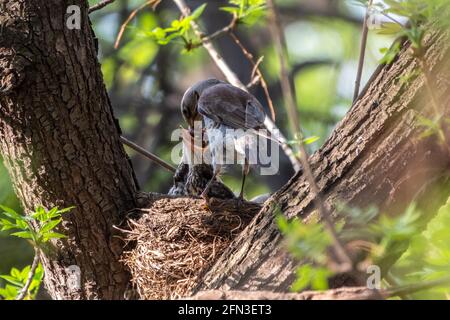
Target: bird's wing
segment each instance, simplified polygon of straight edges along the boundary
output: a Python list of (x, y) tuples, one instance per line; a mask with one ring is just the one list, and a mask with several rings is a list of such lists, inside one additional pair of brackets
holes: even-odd
[(263, 127), (265, 118), (265, 114), (261, 105), (255, 97), (243, 90), (228, 84), (219, 84), (205, 90), (201, 95), (198, 102), (198, 112), (202, 115), (207, 117), (220, 124), (223, 124), (235, 129), (257, 129)]

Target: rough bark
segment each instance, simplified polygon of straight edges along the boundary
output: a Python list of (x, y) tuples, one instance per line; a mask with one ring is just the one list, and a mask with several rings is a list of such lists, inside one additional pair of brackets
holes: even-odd
[[(118, 259), (122, 251), (122, 243), (114, 234), (113, 225), (120, 223), (125, 212), (134, 207), (136, 186), (133, 171), (119, 139), (119, 131), (103, 81), (98, 61), (94, 36), (87, 14), (87, 0), (0, 0), (0, 149), (13, 181), (15, 190), (27, 213), (40, 204), (47, 208), (75, 206), (74, 210), (64, 215), (62, 226), (59, 231), (67, 235), (68, 239), (55, 242), (55, 250), (44, 257), (42, 262), (45, 268), (45, 283), (49, 293), (55, 299), (121, 299), (128, 284), (129, 275)], [(68, 5), (78, 5), (82, 11), (81, 30), (70, 30), (66, 27), (67, 9)], [(66, 268), (74, 264), (81, 268), (81, 289), (67, 287), (68, 274)]]
[[(420, 138), (416, 114), (432, 118), (432, 106), (424, 86), (424, 76), (420, 75), (407, 81), (401, 81), (419, 67), (417, 61), (410, 55), (409, 47), (406, 43), (394, 63), (379, 68), (358, 100), (346, 116), (338, 125), (330, 137), (320, 150), (310, 157), (310, 162), (323, 198), (332, 209), (337, 202), (345, 202), (352, 206), (365, 207), (371, 204), (390, 214), (398, 214), (415, 198), (424, 214), (432, 214), (449, 196), (449, 155), (445, 146), (438, 144), (435, 136), (426, 139)], [(250, 290), (287, 291), (294, 279), (297, 262), (293, 261), (283, 248), (282, 239), (273, 218), (276, 212), (281, 212), (288, 217), (298, 216), (307, 221), (318, 214), (314, 207), (313, 198), (303, 174), (299, 172), (290, 182), (273, 196), (249, 226), (241, 233), (200, 281), (197, 290), (219, 289), (224, 290)], [(437, 91), (442, 100), (442, 110), (448, 118), (449, 112), (450, 82), (444, 78), (449, 74), (450, 66), (448, 36), (441, 33), (435, 33), (427, 38), (428, 47), (426, 58), (440, 84)], [(383, 266), (382, 273), (389, 267)]]

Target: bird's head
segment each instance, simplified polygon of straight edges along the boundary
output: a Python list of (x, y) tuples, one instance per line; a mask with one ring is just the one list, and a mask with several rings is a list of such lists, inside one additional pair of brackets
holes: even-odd
[(198, 111), (198, 102), (203, 91), (208, 88), (224, 82), (216, 79), (208, 79), (199, 82), (195, 84), (187, 90), (183, 96), (181, 103), (181, 110), (183, 117), (189, 126), (190, 131), (193, 131), (195, 121), (200, 121), (202, 118)]

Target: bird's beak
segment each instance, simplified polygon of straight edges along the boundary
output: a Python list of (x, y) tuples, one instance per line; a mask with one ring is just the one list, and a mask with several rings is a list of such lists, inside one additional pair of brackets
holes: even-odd
[(202, 141), (199, 146), (198, 143), (195, 139), (195, 137), (193, 133), (193, 129), (191, 133), (191, 128), (188, 129), (190, 130), (182, 129), (182, 136), (183, 142), (190, 150), (194, 152), (195, 150), (202, 151), (206, 148), (205, 147), (203, 144), (203, 141)]

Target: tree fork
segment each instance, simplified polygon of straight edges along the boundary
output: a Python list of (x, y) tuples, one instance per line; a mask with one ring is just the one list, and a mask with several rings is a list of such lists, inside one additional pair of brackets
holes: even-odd
[[(0, 0), (0, 149), (12, 179), (15, 190), (26, 212), (32, 212), (36, 206), (41, 205), (47, 208), (75, 206), (74, 210), (63, 215), (63, 222), (60, 231), (69, 237), (54, 242), (54, 252), (43, 254), (42, 261), (45, 271), (45, 283), (49, 293), (55, 299), (122, 299), (129, 281), (129, 275), (119, 259), (122, 249), (122, 241), (115, 236), (113, 225), (120, 224), (125, 213), (136, 206), (135, 194), (137, 187), (132, 168), (120, 140), (120, 134), (103, 81), (100, 66), (97, 59), (92, 29), (88, 16), (88, 2), (83, 0)], [(71, 5), (78, 5), (81, 9), (81, 30), (66, 28), (66, 8)], [(81, 271), (81, 286), (68, 286), (69, 273), (67, 267), (77, 265)]]

